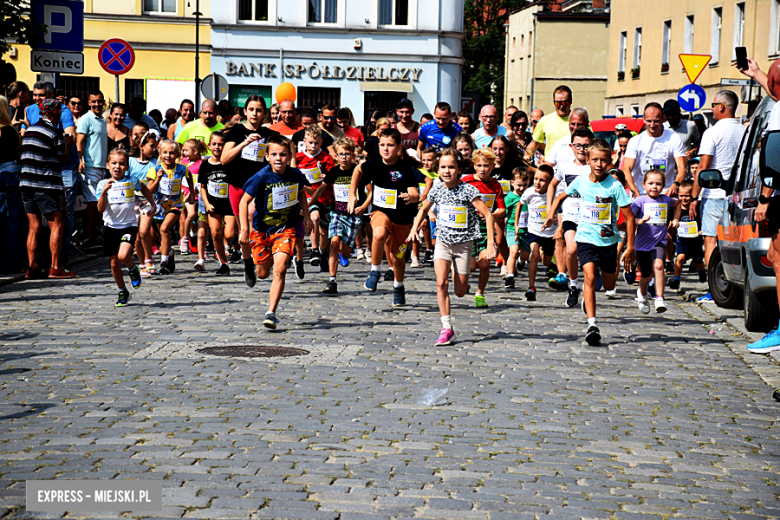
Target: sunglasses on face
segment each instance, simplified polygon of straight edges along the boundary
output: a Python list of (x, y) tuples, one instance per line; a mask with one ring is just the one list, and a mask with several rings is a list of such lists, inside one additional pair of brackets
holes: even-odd
[(531, 119), (531, 123), (535, 125), (539, 122), (539, 120)]
[(83, 104), (80, 102), (70, 102), (69, 104), (73, 106), (80, 106)]
[(337, 118), (334, 116), (322, 116), (322, 119), (325, 120), (334, 120)]
[(514, 123), (510, 126), (515, 127), (527, 127), (529, 123), (525, 122), (520, 122), (518, 123)]
[(711, 109), (712, 107), (713, 109), (720, 105), (727, 106), (726, 103), (721, 102), (717, 103), (713, 102), (711, 105)]
[(567, 104), (571, 103), (571, 100), (565, 100), (561, 101), (554, 101), (555, 106), (558, 107), (564, 106)]

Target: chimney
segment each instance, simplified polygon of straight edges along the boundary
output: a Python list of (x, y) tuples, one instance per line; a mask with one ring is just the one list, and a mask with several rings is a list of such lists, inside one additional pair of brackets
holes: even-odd
[(549, 8), (551, 12), (560, 12), (562, 11), (561, 4), (562, 4), (567, 0), (553, 0), (550, 4)]
[(592, 9), (595, 10), (603, 10), (605, 7), (605, 0), (592, 0)]

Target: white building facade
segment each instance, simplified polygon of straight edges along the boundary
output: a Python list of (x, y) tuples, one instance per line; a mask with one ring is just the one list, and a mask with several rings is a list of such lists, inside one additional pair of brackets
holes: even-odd
[(275, 90), (283, 82), (291, 82), (297, 89), (297, 107), (311, 107), (320, 102), (351, 108), (359, 125), (374, 111), (394, 109), (398, 99), (408, 98), (413, 101), (417, 117), (426, 112), (432, 112), (437, 101), (447, 101), (456, 109), (460, 104), (463, 27), (463, 0), (212, 0), (211, 54), (211, 71), (228, 79), (230, 104), (241, 106), (248, 95), (260, 94), (269, 102), (275, 101)]

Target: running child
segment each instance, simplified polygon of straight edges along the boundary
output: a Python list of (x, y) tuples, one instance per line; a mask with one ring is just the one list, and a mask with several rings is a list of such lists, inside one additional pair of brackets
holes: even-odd
[[(565, 303), (570, 308), (575, 307), (579, 302), (580, 289), (578, 278), (579, 267), (577, 259), (577, 244), (575, 238), (580, 216), (580, 201), (578, 195), (572, 195), (564, 201), (562, 208), (562, 222), (554, 237), (556, 241), (562, 239), (566, 242), (563, 257), (558, 259), (559, 264), (564, 260), (569, 276), (568, 294)], [(573, 184), (577, 177), (590, 175), (591, 170), (588, 161), (588, 149), (594, 138), (593, 133), (587, 128), (579, 127), (571, 135), (571, 142), (570, 146), (574, 157), (573, 161), (559, 162), (555, 176), (551, 182), (547, 194), (547, 206), (551, 207), (558, 186), (562, 183), (564, 187)]]
[[(495, 154), (488, 148), (476, 149), (472, 154), (473, 166), (475, 170), (475, 174), (463, 176), (462, 181), (475, 187), (480, 192), (483, 201), (492, 213), (494, 225), (497, 220), (503, 221), (506, 214), (506, 209), (502, 187), (498, 181), (492, 178), (492, 174), (495, 164)], [(486, 222), (480, 218), (480, 225), (481, 239), (473, 241), (472, 262), (471, 270), (479, 269), (478, 288), (474, 298), (476, 308), (488, 308), (484, 293), (490, 274), (490, 262), (488, 258), (490, 251), (487, 250), (488, 238), (495, 234), (495, 226), (488, 228)]]
[[(184, 178), (182, 188), (184, 192), (185, 204), (180, 217), (180, 224), (179, 228), (180, 240), (180, 251), (182, 255), (188, 254), (190, 250), (195, 250), (192, 238), (195, 238), (193, 227), (198, 218), (198, 200), (200, 188), (197, 184), (192, 188)], [(189, 139), (183, 144), (181, 152), (181, 164), (188, 169), (192, 179), (198, 179), (199, 172), (202, 162), (202, 157), (207, 151), (204, 143), (197, 139)], [(187, 202), (191, 191), (194, 191), (192, 203)]]
[(513, 178), (511, 182), (511, 190), (504, 199), (507, 210), (507, 223), (506, 236), (509, 249), (509, 257), (506, 265), (507, 273), (505, 280), (505, 288), (515, 288), (515, 273), (519, 256), (523, 262), (527, 261), (530, 255), (530, 249), (527, 238), (527, 230), (519, 228), (520, 214), (525, 209), (525, 220), (524, 227), (527, 228), (527, 205), (520, 204), (522, 195), (528, 187), (529, 175), (526, 166), (521, 166), (513, 169)]
[[(426, 148), (421, 155), (421, 159), (422, 167), (418, 170), (425, 178), (424, 183), (418, 183), (418, 188), (421, 195), (421, 201), (425, 201), (426, 195), (431, 188), (434, 180), (439, 177), (436, 171), (438, 154), (433, 148)], [(431, 262), (433, 258), (434, 246), (434, 242), (432, 238), (430, 221), (428, 215), (425, 214), (421, 229), (426, 246), (425, 256), (422, 262)], [(420, 262), (419, 255), (421, 244), (419, 240), (412, 242), (411, 268), (415, 268), (420, 267)]]
[[(370, 221), (371, 207), (371, 201), (372, 197), (366, 181), (366, 177), (364, 175), (359, 182), (357, 192), (357, 206), (364, 208), (362, 214), (360, 214), (361, 224), (356, 240), (357, 253), (356, 260), (365, 260), (367, 264), (371, 265), (372, 259), (371, 250), (371, 246), (373, 239), (373, 235)], [(356, 155), (356, 164), (360, 165), (367, 160), (367, 156), (364, 150)], [(365, 240), (366, 249), (363, 249), (363, 240)]]
[[(161, 243), (161, 261), (159, 273), (164, 276), (175, 272), (175, 261), (172, 243), (172, 231), (183, 210), (183, 197), (182, 180), (187, 179), (190, 186), (194, 184), (189, 170), (184, 166), (176, 162), (179, 155), (178, 143), (166, 138), (162, 140), (159, 146), (160, 162), (149, 169), (147, 176), (147, 184), (150, 191), (155, 194), (156, 211), (155, 218), (160, 225)], [(194, 201), (194, 191), (190, 191), (188, 200), (191, 205)]]
[(355, 168), (355, 144), (350, 138), (339, 138), (333, 145), (337, 155), (338, 164), (329, 170), (324, 177), (323, 181), (311, 197), (311, 204), (315, 204), (322, 193), (328, 190), (332, 190), (334, 194), (334, 202), (329, 217), (329, 230), (328, 235), (330, 252), (328, 257), (329, 279), (323, 294), (338, 295), (337, 280), (337, 273), (341, 258), (345, 259), (349, 258), (355, 245), (355, 239), (360, 228), (362, 211), (353, 215), (348, 212), (349, 190), (353, 173)]
[(667, 309), (663, 297), (665, 280), (664, 263), (666, 255), (666, 249), (668, 229), (677, 227), (678, 223), (676, 211), (674, 220), (669, 224), (668, 218), (669, 212), (677, 206), (678, 200), (663, 194), (665, 179), (664, 173), (660, 170), (653, 168), (645, 174), (643, 182), (645, 194), (635, 199), (631, 206), (637, 228), (635, 242), (636, 257), (638, 268), (642, 275), (637, 292), (637, 304), (640, 311), (647, 315), (650, 311), (648, 293), (651, 278), (655, 277), (655, 293), (654, 306), (657, 313), (664, 313)]
[[(297, 153), (296, 158), (297, 167), (308, 181), (312, 187), (306, 191), (310, 195), (321, 186), (324, 174), (335, 166), (332, 158), (328, 152), (322, 148), (322, 131), (316, 123), (307, 127), (304, 134), (304, 143), (305, 151)], [(310, 260), (312, 266), (320, 266), (322, 271), (328, 271), (327, 261), (328, 249), (322, 247), (325, 243), (325, 231), (321, 227), (327, 228), (327, 219), (333, 200), (332, 187), (320, 193), (317, 201), (311, 200), (308, 209), (313, 225), (310, 236), (312, 250)], [(299, 242), (303, 248), (303, 239), (301, 238)]]
[[(588, 157), (591, 173), (587, 176), (579, 176), (556, 198), (548, 215), (554, 215), (565, 199), (576, 193), (580, 198), (580, 220), (575, 237), (577, 244), (578, 259), (584, 274), (583, 299), (583, 309), (587, 316), (588, 327), (586, 332), (585, 341), (592, 346), (600, 345), (601, 333), (596, 321), (596, 268), (600, 268), (607, 295), (615, 295), (615, 284), (617, 277), (617, 246), (619, 236), (616, 224), (618, 211), (625, 216), (627, 223), (627, 243), (623, 257), (624, 268), (628, 269), (634, 262), (634, 216), (631, 210), (631, 199), (619, 182), (609, 175), (608, 170), (611, 163), (611, 149), (607, 142), (598, 138), (590, 144)], [(553, 226), (552, 218), (548, 216), (545, 226)]]
[(156, 208), (153, 195), (139, 178), (131, 178), (126, 176), (129, 166), (129, 159), (126, 150), (114, 149), (108, 153), (107, 168), (112, 178), (101, 180), (98, 184), (96, 194), (98, 198), (97, 208), (103, 215), (103, 243), (104, 255), (110, 258), (112, 274), (119, 290), (116, 306), (121, 308), (129, 302), (131, 295), (125, 284), (122, 268), (123, 263), (127, 268), (133, 288), (138, 288), (142, 282), (141, 273), (133, 258), (133, 248), (138, 230), (138, 223), (136, 219), (134, 190), (140, 191), (148, 202), (153, 212)]
[(358, 198), (357, 191), (363, 177), (371, 190), (372, 209), (371, 224), (373, 234), (371, 270), (363, 286), (370, 292), (376, 292), (380, 276), (382, 257), (387, 244), (394, 263), (393, 306), (402, 306), (406, 304), (404, 284), (406, 244), (406, 240), (417, 213), (417, 203), (419, 199), (418, 185), (415, 174), (415, 168), (407, 161), (400, 134), (396, 129), (389, 128), (378, 131), (379, 149), (379, 160), (373, 159), (367, 161), (355, 168), (350, 188), (348, 208), (351, 213), (355, 214)]
[[(138, 219), (138, 230), (136, 242), (136, 252), (139, 260), (143, 265), (141, 269), (141, 277), (149, 277), (155, 273), (153, 258), (153, 249), (154, 245), (152, 227), (155, 212), (150, 204), (140, 191), (135, 191), (135, 208)], [(129, 162), (129, 170), (127, 176), (135, 182), (137, 180), (146, 185), (150, 164), (156, 153), (158, 142), (156, 134), (147, 131), (134, 141)]]
[[(206, 241), (206, 224), (209, 227), (220, 266), (216, 272), (217, 276), (225, 276), (230, 274), (225, 243), (231, 244), (235, 242), (237, 234), (236, 220), (232, 210), (229, 198), (228, 170), (220, 161), (225, 146), (225, 134), (221, 131), (216, 131), (210, 134), (209, 145), (212, 154), (200, 167), (198, 182), (201, 192), (201, 200), (204, 207), (207, 223), (199, 222), (198, 237), (198, 251), (199, 257), (205, 249)], [(205, 270), (205, 258), (201, 256), (195, 265), (195, 269), (201, 271)]]
[(545, 163), (538, 167), (534, 176), (534, 183), (522, 195), (519, 204), (528, 204), (528, 240), (530, 245), (531, 253), (528, 264), (529, 288), (526, 292), (526, 300), (531, 301), (536, 301), (537, 295), (535, 284), (538, 264), (540, 259), (545, 267), (550, 267), (555, 249), (555, 242), (553, 238), (557, 229), (557, 215), (549, 210), (547, 203), (547, 196), (550, 184), (554, 175), (553, 168)]
[[(441, 317), (442, 329), (435, 345), (450, 345), (455, 336), (451, 320), (449, 285), (450, 268), (454, 268), (454, 291), (456, 296), (463, 297), (467, 291), (473, 246), (473, 242), (483, 240), (478, 212), (484, 220), (486, 229), (493, 229), (493, 215), (483, 201), (481, 192), (474, 186), (460, 181), (460, 174), (466, 162), (456, 150), (449, 148), (443, 150), (439, 163), (439, 177), (441, 182), (437, 182), (428, 194), (428, 198), (424, 201), (407, 238), (407, 242), (419, 242), (418, 230), (433, 205), (437, 203), (439, 214), (439, 234), (435, 247), (433, 259), (437, 282), (437, 298)], [(495, 258), (496, 252), (493, 234), (487, 234), (487, 247), (482, 253), (487, 262)]]
[(675, 267), (674, 278), (669, 282), (669, 287), (674, 290), (679, 289), (682, 270), (686, 261), (690, 259), (697, 270), (700, 282), (706, 282), (707, 275), (703, 259), (703, 241), (701, 237), (697, 220), (691, 220), (689, 214), (693, 185), (692, 181), (683, 181), (678, 190), (678, 197), (679, 203), (675, 211), (675, 218), (679, 221), (677, 237), (677, 255), (675, 261)]
[[(253, 257), (256, 268), (256, 278), (267, 279), (273, 267), (273, 279), (270, 290), (268, 308), (263, 323), (266, 328), (275, 329), (279, 322), (276, 311), (284, 290), (287, 267), (293, 255), (296, 241), (295, 225), (303, 219), (304, 229), (308, 230), (312, 224), (309, 213), (307, 200), (304, 188), (307, 184), (306, 179), (298, 169), (288, 166), (291, 154), (291, 142), (281, 135), (275, 135), (268, 138), (265, 153), (268, 165), (248, 180), (243, 188), (244, 194), (241, 199), (239, 208), (240, 230), (239, 242), (243, 245), (251, 244)], [(249, 204), (257, 198), (253, 221), (253, 229), (250, 237), (249, 228)], [(256, 279), (251, 281), (253, 286)]]

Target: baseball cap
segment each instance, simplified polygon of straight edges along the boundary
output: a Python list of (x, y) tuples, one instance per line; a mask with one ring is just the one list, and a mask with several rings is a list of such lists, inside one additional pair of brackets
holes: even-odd
[(704, 121), (704, 116), (701, 114), (695, 114), (692, 118), (693, 121), (699, 120)]
[(696, 156), (698, 157), (694, 157), (689, 160), (689, 164), (694, 163), (699, 163), (700, 161), (700, 157)]
[(671, 113), (669, 114), (675, 114), (679, 113), (681, 109), (678, 101), (673, 99), (669, 99), (664, 103), (663, 108), (663, 114)]
[(620, 123), (622, 124), (618, 124), (615, 126), (615, 130), (618, 131), (627, 130), (627, 126), (628, 125)]
[(396, 108), (398, 109), (403, 108), (408, 108), (412, 110), (414, 110), (413, 102), (410, 99), (406, 98), (402, 98), (397, 104)]

